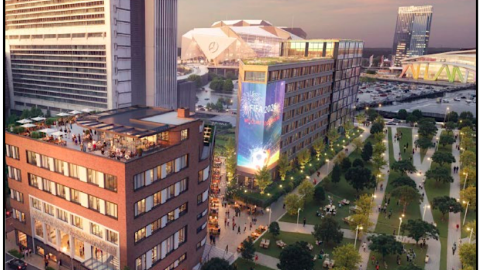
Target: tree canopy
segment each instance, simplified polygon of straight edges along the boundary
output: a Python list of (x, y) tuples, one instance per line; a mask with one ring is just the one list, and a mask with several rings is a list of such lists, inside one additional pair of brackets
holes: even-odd
[(476, 155), (473, 151), (465, 150), (460, 156), (460, 161), (462, 164), (462, 166), (472, 167), (476, 167)]
[(455, 122), (455, 124), (458, 120), (459, 116), (457, 112), (453, 111), (452, 111), (448, 113), (445, 118), (447, 122), (452, 121), (450, 122)]
[(378, 123), (373, 123), (371, 126), (370, 133), (373, 134), (381, 133), (383, 132), (383, 128), (382, 124)]
[(449, 183), (453, 183), (454, 180), (450, 173), (450, 169), (443, 167), (438, 166), (436, 167), (430, 168), (425, 174), (426, 178), (429, 179), (433, 179), (437, 182)]
[(466, 207), (466, 203), (469, 203), (469, 209), (474, 210), (476, 210), (476, 204), (477, 194), (476, 187), (474, 186), (470, 186), (460, 191), (460, 200), (463, 204), (464, 200), (466, 202), (464, 206)]
[(362, 151), (361, 156), (364, 161), (369, 161), (371, 158), (373, 154), (373, 148), (371, 142), (367, 141), (364, 146)]
[(286, 156), (287, 155), (281, 155), (281, 156), (278, 162), (278, 169), (281, 180), (284, 181), (288, 172), (292, 170), (292, 167)]
[(315, 224), (312, 234), (317, 241), (323, 241), (327, 244), (331, 242), (339, 244), (343, 239), (344, 234), (341, 230), (340, 226), (334, 218), (330, 216), (326, 216), (321, 220), (320, 224)]
[(347, 157), (343, 159), (341, 164), (341, 168), (343, 171), (347, 171), (352, 165), (350, 159)]
[(366, 115), (364, 113), (360, 113), (355, 116), (355, 117), (358, 123), (364, 123), (366, 120)]
[(397, 117), (400, 119), (405, 120), (407, 118), (408, 114), (406, 110), (404, 109), (400, 109), (397, 113)]
[(419, 202), (421, 196), (416, 188), (414, 188), (410, 186), (400, 186), (398, 187), (397, 187), (391, 191), (391, 195), (396, 198), (403, 203), (404, 207), (403, 208), (403, 213), (405, 213), (407, 205), (412, 202)]
[(268, 187), (272, 182), (272, 177), (270, 172), (267, 167), (268, 166), (264, 166), (255, 173), (255, 178), (259, 187), (261, 195), (262, 194), (263, 194), (266, 187)]
[(464, 266), (469, 266), (475, 269), (477, 269), (477, 248), (476, 243), (465, 243), (460, 246), (459, 256), (461, 261)]
[(298, 163), (299, 163), (302, 170), (303, 170), (310, 160), (311, 156), (311, 153), (309, 149), (307, 148), (305, 148), (299, 152), (297, 156)]
[(357, 192), (357, 193), (361, 190), (375, 187), (376, 183), (375, 176), (372, 175), (370, 170), (368, 168), (358, 167), (351, 167), (345, 174), (345, 178), (350, 184)]
[(274, 221), (270, 223), (269, 227), (269, 231), (275, 238), (280, 234), (280, 230), (279, 223), (275, 221)]
[(277, 264), (277, 267), (281, 270), (295, 270), (299, 269), (308, 270), (312, 270), (314, 265), (313, 256), (307, 246), (307, 243), (303, 241), (297, 242), (293, 245), (289, 245), (282, 250), (279, 257), (280, 263)]
[(421, 238), (432, 238), (436, 240), (438, 240), (439, 235), (439, 231), (436, 226), (430, 223), (424, 221), (420, 219), (414, 220), (411, 219), (406, 222), (402, 223), (401, 228), (402, 232), (407, 232), (407, 236), (415, 240), (417, 245)]
[(413, 115), (418, 119), (419, 119), (423, 118), (423, 114), (421, 110), (415, 109), (417, 110), (412, 111), (412, 115)]
[(248, 238), (242, 242), (242, 244), (243, 248), (241, 252), (241, 256), (245, 259), (251, 261), (253, 260), (256, 249), (255, 248), (252, 239)]
[(303, 196), (303, 201), (304, 205), (308, 202), (312, 201), (313, 200), (314, 190), (314, 185), (310, 181), (305, 179), (298, 187), (298, 192), (300, 196)]
[(357, 150), (361, 150), (363, 146), (363, 142), (361, 138), (359, 137), (356, 138), (352, 140), (352, 144), (353, 144), (355, 148), (355, 152)]
[(325, 149), (325, 145), (324, 140), (320, 137), (314, 141), (312, 145), (314, 150), (316, 154), (317, 159), (320, 158), (321, 154), (323, 153)]
[(352, 166), (355, 167), (364, 167), (364, 162), (360, 159), (358, 158), (354, 160)]
[(368, 246), (370, 250), (375, 251), (381, 254), (382, 254), (383, 261), (384, 259), (385, 261), (385, 256), (392, 254), (392, 255), (396, 254), (401, 255), (403, 251), (403, 247), (401, 243), (397, 241), (393, 235), (390, 235), (380, 234), (378, 235), (373, 235), (368, 237), (368, 238), (371, 242), (372, 243)]
[(287, 195), (286, 195), (285, 199), (284, 203), (285, 202), (287, 212), (291, 215), (293, 215), (297, 214), (298, 208), (301, 208), (303, 204), (303, 202), (301, 198), (300, 200), (300, 196), (295, 193), (291, 193)]
[(228, 261), (222, 258), (221, 258), (216, 257), (211, 259), (204, 264), (202, 265), (201, 270), (233, 270), (233, 268)]
[(439, 196), (441, 197), (437, 197), (433, 198), (432, 207), (432, 209), (438, 209), (442, 214), (442, 221), (444, 218), (445, 214), (450, 213), (448, 212), (457, 213), (461, 211), (462, 211), (462, 207), (460, 203), (454, 198), (452, 198), (448, 196)]
[(335, 261), (335, 268), (350, 270), (351, 269), (356, 269), (357, 264), (359, 264), (362, 260), (361, 256), (359, 253), (358, 249), (354, 248), (355, 247), (351, 244), (345, 244), (347, 245), (342, 245), (335, 248), (334, 249), (332, 253), (333, 257)]
[(317, 185), (315, 188), (314, 197), (317, 202), (321, 202), (325, 200), (326, 198), (325, 192), (324, 188), (320, 185)]
[(445, 146), (448, 144), (452, 144), (456, 141), (453, 135), (448, 133), (442, 133), (440, 136), (439, 143)]
[(399, 172), (403, 175), (404, 175), (408, 172), (409, 173), (413, 173), (417, 171), (416, 167), (413, 165), (411, 161), (407, 160), (399, 160), (401, 161), (396, 161), (392, 164), (391, 165), (391, 169), (395, 171)]
[(456, 162), (455, 157), (450, 153), (452, 152), (438, 151), (437, 151), (433, 154), (432, 159), (432, 160), (440, 165), (440, 166), (446, 163), (446, 164), (450, 164)]
[(331, 179), (333, 183), (337, 183), (340, 182), (341, 176), (341, 169), (339, 165), (337, 164), (335, 164), (332, 170)]
[(406, 175), (402, 176), (401, 176), (392, 180), (388, 183), (394, 187), (407, 186), (409, 186), (413, 188), (417, 188), (416, 182), (411, 178)]

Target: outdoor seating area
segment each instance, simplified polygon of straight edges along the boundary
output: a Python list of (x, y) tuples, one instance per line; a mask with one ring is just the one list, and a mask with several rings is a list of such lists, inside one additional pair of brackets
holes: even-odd
[(270, 240), (266, 239), (262, 239), (260, 245), (260, 247), (267, 249), (268, 249), (270, 244)]
[(276, 243), (277, 246), (282, 249), (287, 246), (287, 244), (281, 240), (277, 240)]

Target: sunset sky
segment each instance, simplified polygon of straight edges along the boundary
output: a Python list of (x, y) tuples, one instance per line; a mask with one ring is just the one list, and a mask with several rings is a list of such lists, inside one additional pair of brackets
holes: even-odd
[(399, 6), (422, 5), (433, 5), (434, 12), (431, 30), (431, 37), (429, 47), (475, 47), (476, 35), (476, 0), (436, 0), (429, 2), (414, 0), (278, 0), (179, 0), (178, 18), (179, 42), (183, 34), (194, 28), (210, 27), (214, 21), (229, 19), (261, 19), (266, 20), (277, 26), (291, 26), (293, 21), (293, 26), (303, 28), (307, 33), (309, 38), (348, 38), (361, 39), (365, 41), (365, 47), (391, 47), (393, 43), (394, 30)]

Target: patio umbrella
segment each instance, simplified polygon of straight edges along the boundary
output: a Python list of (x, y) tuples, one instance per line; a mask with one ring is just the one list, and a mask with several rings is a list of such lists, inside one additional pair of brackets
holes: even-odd
[(39, 132), (45, 133), (47, 134), (55, 132), (57, 130), (49, 128), (47, 128), (39, 130)]
[(47, 118), (41, 117), (34, 117), (36, 118), (32, 118), (32, 120), (37, 121), (42, 121), (46, 119)]
[(69, 114), (74, 115), (83, 113), (81, 111), (73, 110), (74, 111), (70, 111)]
[(93, 111), (92, 109), (86, 108), (84, 109), (83, 109), (80, 111), (87, 113), (89, 113)]
[(22, 127), (26, 128), (37, 127), (35, 126), (37, 125), (28, 123), (21, 126)]
[(66, 134), (66, 133), (59, 131), (57, 131), (51, 134), (53, 136), (65, 136)]
[(57, 114), (57, 116), (64, 117), (65, 116), (69, 116), (69, 114), (61, 112), (62, 113)]
[(16, 122), (23, 124), (31, 123), (32, 121), (28, 119), (23, 119)]

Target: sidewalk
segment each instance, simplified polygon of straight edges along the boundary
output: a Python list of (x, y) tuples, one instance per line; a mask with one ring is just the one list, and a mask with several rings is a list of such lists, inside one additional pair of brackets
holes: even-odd
[[(27, 264), (35, 267), (39, 269), (45, 269), (44, 261), (42, 257), (36, 254), (32, 251), (31, 255), (28, 257), (22, 258)], [(4, 244), (5, 249), (5, 253), (11, 254), (7, 252), (13, 249), (18, 250), (18, 247), (15, 242), (15, 235), (13, 230), (5, 235), (6, 237)], [(50, 260), (49, 265), (49, 266), (55, 269), (58, 269), (58, 264), (57, 264)], [(14, 257), (13, 254), (12, 257)]]
[[(447, 258), (447, 269), (460, 269), (461, 265), (459, 253), (461, 234), (462, 225), (463, 219), (463, 212), (458, 213), (449, 213), (448, 239)], [(460, 198), (460, 190), (463, 185), (461, 181), (459, 173), (455, 174), (451, 173), (454, 180), (450, 185), (450, 197), (455, 198)], [(460, 151), (456, 149), (456, 144), (460, 142), (458, 140), (452, 144), (452, 153), (456, 160), (456, 162), (451, 164), (451, 170), (453, 173), (453, 167), (456, 166), (460, 167)], [(457, 250), (453, 256), (451, 248), (455, 242), (457, 246)], [(457, 231), (456, 226), (457, 224), (461, 226)]]

